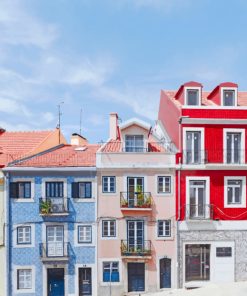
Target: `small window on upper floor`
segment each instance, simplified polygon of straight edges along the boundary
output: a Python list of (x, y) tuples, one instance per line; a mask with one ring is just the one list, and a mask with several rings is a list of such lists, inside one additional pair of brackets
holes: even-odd
[(236, 94), (235, 90), (223, 90), (223, 100), (222, 102), (223, 106), (234, 106), (236, 105), (236, 101), (235, 103), (236, 98), (235, 94)]
[(199, 104), (199, 89), (187, 89), (187, 105), (194, 106), (198, 106)]
[(125, 152), (144, 152), (144, 139), (143, 135), (126, 135), (125, 138)]

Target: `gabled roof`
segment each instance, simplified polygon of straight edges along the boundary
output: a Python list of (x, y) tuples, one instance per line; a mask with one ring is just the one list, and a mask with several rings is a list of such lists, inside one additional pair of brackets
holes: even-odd
[(65, 167), (92, 167), (96, 166), (96, 153), (100, 146), (95, 144), (89, 144), (82, 147), (78, 147), (70, 145), (63, 145), (63, 144), (54, 148), (35, 155), (22, 160), (19, 160), (13, 163), (10, 163), (9, 166), (20, 167), (37, 167), (44, 168)]
[(130, 126), (135, 124), (136, 125), (140, 126), (145, 129), (148, 130), (151, 128), (151, 125), (137, 118), (132, 118), (128, 120), (119, 125), (119, 127), (121, 130), (126, 128)]

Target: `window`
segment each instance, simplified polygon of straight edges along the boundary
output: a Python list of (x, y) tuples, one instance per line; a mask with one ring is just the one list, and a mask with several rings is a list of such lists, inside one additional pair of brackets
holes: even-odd
[(223, 90), (223, 106), (235, 106), (235, 90)]
[(103, 282), (119, 282), (119, 262), (103, 262)]
[(11, 182), (10, 185), (10, 196), (13, 198), (31, 198), (31, 182)]
[(234, 133), (228, 132), (227, 135), (227, 140), (226, 145), (227, 143), (227, 149), (226, 154), (227, 152), (227, 163), (240, 163), (241, 157), (241, 133)]
[(206, 194), (206, 181), (202, 180), (193, 180), (189, 181), (189, 216), (191, 219), (202, 218), (206, 218), (207, 209), (206, 206), (205, 202)]
[(17, 242), (18, 246), (20, 244), (31, 244), (31, 226), (25, 226), (23, 227), (17, 227)]
[(246, 178), (244, 177), (238, 176), (240, 177), (225, 177), (224, 180), (225, 184), (224, 201), (224, 206), (229, 208), (234, 207), (245, 207), (246, 203), (246, 185), (245, 187), (246, 182)]
[(171, 220), (159, 220), (158, 223), (158, 237), (170, 237), (171, 235)]
[(158, 193), (171, 193), (171, 177), (169, 176), (158, 176)]
[(72, 185), (72, 197), (75, 198), (92, 198), (92, 182), (73, 182)]
[(200, 164), (202, 159), (201, 155), (202, 149), (201, 136), (201, 132), (199, 131), (187, 131), (186, 134), (186, 158), (186, 163), (189, 164), (193, 164), (198, 163)]
[(102, 189), (103, 193), (114, 193), (116, 189), (115, 188), (115, 177), (108, 177), (104, 176), (102, 179)]
[(240, 180), (228, 180), (227, 183), (227, 203), (230, 204), (241, 204), (242, 188), (242, 181)]
[(232, 248), (230, 247), (217, 247), (216, 250), (216, 257), (232, 257)]
[(51, 197), (49, 198), (58, 197), (63, 197), (64, 195), (63, 182), (46, 182), (46, 197)]
[(188, 89), (187, 92), (187, 105), (194, 106), (200, 105), (199, 104), (199, 90), (197, 89)]
[(81, 226), (78, 226), (78, 243), (91, 243), (92, 241), (92, 227), (88, 225), (86, 226), (87, 225), (83, 226), (85, 225)]
[(18, 270), (17, 271), (17, 290), (26, 289), (32, 289), (32, 270), (30, 269), (20, 269)]
[(102, 236), (105, 237), (116, 237), (116, 221), (114, 220), (103, 220), (102, 223)]
[(128, 152), (144, 152), (144, 142), (143, 135), (126, 135), (125, 138), (125, 151)]

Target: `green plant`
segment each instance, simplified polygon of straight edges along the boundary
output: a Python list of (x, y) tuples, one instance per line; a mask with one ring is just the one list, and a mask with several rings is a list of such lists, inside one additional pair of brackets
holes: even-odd
[(137, 185), (136, 191), (137, 199), (137, 206), (141, 207), (143, 205), (144, 201), (144, 193), (141, 185)]
[(49, 214), (51, 211), (51, 201), (49, 200), (43, 200), (45, 201), (41, 201), (40, 208), (40, 210), (42, 214)]
[(145, 205), (147, 206), (151, 206), (152, 204), (152, 200), (151, 196), (148, 196), (145, 200)]

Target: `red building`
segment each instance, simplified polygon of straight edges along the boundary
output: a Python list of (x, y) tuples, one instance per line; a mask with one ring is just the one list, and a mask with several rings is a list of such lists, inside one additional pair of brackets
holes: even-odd
[(177, 91), (161, 91), (159, 113), (155, 132), (160, 139), (164, 138), (172, 143), (177, 153), (176, 196), (176, 212), (178, 224), (178, 282), (179, 286), (197, 287), (209, 282), (222, 282), (247, 280), (247, 218), (246, 195), (247, 157), (246, 149), (247, 109), (247, 92), (239, 92), (237, 84), (228, 82), (219, 84), (212, 92), (204, 92), (202, 84), (195, 82), (184, 83)]

